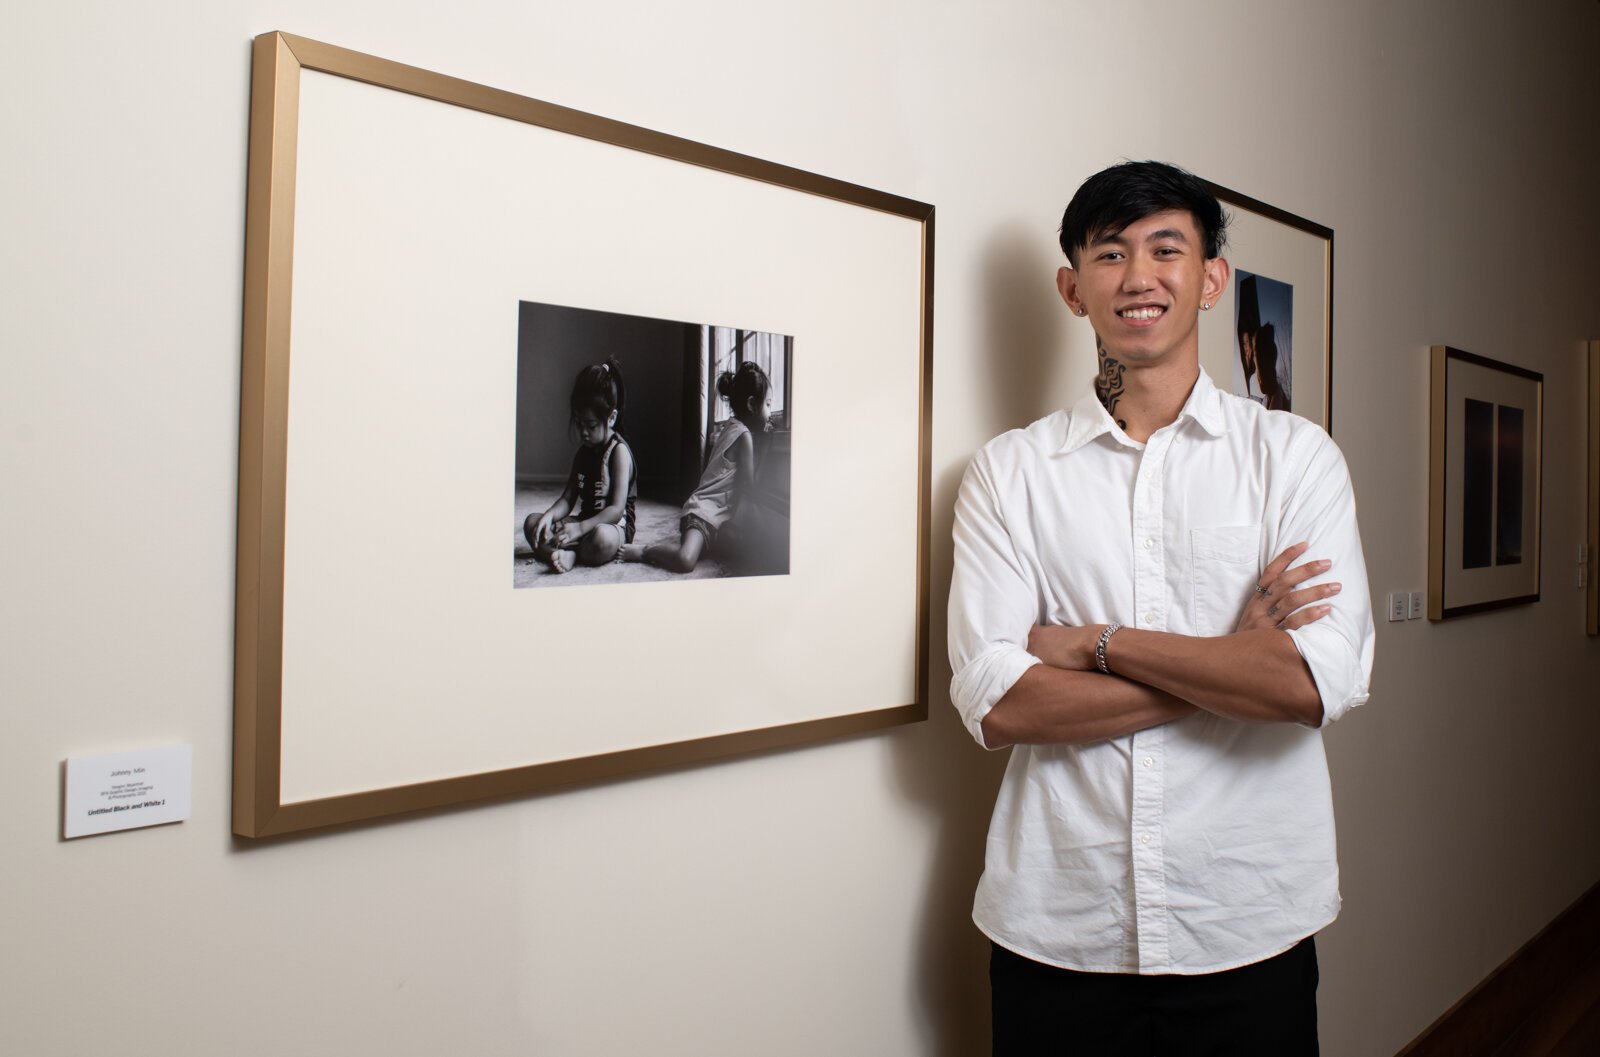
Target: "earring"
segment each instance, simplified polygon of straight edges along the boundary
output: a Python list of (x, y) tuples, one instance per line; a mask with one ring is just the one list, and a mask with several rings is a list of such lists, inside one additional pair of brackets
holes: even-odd
[(1212, 306), (1210, 302), (1206, 302), (1202, 304), (1202, 310), (1209, 310)]
[(1075, 310), (1076, 314), (1080, 316), (1085, 316), (1087, 313), (1087, 309), (1080, 307)]

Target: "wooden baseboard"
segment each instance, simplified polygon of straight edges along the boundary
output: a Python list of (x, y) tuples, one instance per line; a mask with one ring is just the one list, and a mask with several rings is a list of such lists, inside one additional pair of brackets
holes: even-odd
[(1540, 1002), (1578, 974), (1600, 944), (1600, 883), (1595, 884), (1573, 904), (1405, 1047), (1395, 1057), (1489, 1057), (1513, 1034)]

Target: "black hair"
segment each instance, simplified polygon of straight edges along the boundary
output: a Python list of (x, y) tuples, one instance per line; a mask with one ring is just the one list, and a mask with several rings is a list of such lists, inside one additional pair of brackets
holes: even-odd
[(1238, 333), (1253, 333), (1261, 329), (1258, 285), (1256, 275), (1247, 275), (1239, 280), (1237, 291), (1238, 305), (1236, 327)]
[(1275, 324), (1268, 323), (1260, 326), (1256, 340), (1257, 384), (1264, 395), (1274, 395), (1282, 392), (1278, 377), (1279, 350), (1275, 338)]
[(1228, 219), (1213, 193), (1196, 176), (1174, 165), (1152, 161), (1128, 161), (1109, 167), (1083, 181), (1064, 212), (1060, 229), (1060, 245), (1072, 266), (1077, 268), (1079, 251), (1099, 239), (1118, 234), (1133, 223), (1160, 212), (1176, 210), (1191, 212), (1202, 235), (1206, 259), (1221, 256), (1225, 244)]
[(758, 405), (764, 405), (769, 387), (769, 380), (765, 371), (753, 361), (744, 361), (733, 371), (725, 371), (717, 378), (717, 389), (719, 394), (728, 400), (735, 417), (743, 421), (748, 413), (750, 399), (754, 398)]
[(587, 411), (603, 422), (613, 410), (618, 415), (613, 427), (616, 432), (625, 434), (624, 421), (625, 389), (619, 363), (614, 356), (599, 364), (593, 364), (580, 369), (574, 383), (570, 399), (571, 423), (576, 430), (578, 416)]

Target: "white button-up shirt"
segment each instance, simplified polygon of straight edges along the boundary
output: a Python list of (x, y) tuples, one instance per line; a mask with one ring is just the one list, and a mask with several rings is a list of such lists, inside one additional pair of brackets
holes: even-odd
[[(954, 526), (955, 564), (949, 616), (953, 703), (981, 745), (983, 717), (1037, 659), (1025, 651), (1030, 626), (1109, 623), (1204, 637), (1232, 632), (1265, 564), (1293, 543), (1310, 541), (1303, 560), (1331, 559), (1331, 570), (1308, 583), (1336, 580), (1344, 586), (1328, 616), (1289, 633), (1315, 679), (1327, 724), (1367, 699), (1375, 636), (1352, 490), (1342, 454), (1323, 431), (1306, 420), (1219, 392), (1203, 371), (1178, 419), (1140, 444), (1121, 431), (1091, 392), (1073, 407), (991, 441), (973, 459), (960, 489)], [(994, 811), (973, 920), (995, 942), (1041, 962), (1078, 970), (1200, 974), (1252, 963), (1285, 950), (1335, 918), (1339, 902), (1331, 794), (1320, 731), (1292, 723), (1244, 723), (1203, 713), (1096, 744), (1015, 746)]]

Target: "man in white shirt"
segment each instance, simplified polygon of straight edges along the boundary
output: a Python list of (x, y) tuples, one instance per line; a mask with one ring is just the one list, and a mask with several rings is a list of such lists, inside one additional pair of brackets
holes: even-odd
[(1313, 934), (1335, 918), (1339, 902), (1330, 788), (1319, 728), (1367, 699), (1374, 634), (1351, 484), (1341, 453), (1315, 424), (1219, 391), (1199, 367), (1199, 314), (1217, 303), (1229, 280), (1223, 211), (1193, 175), (1157, 162), (1119, 164), (1085, 181), (1063, 216), (1059, 289), (1067, 306), (1092, 324), (1103, 359), (1093, 392), (1068, 409), (995, 439), (975, 455), (957, 499), (950, 625), (953, 700), (971, 734), (988, 749), (1014, 747), (993, 817), (973, 919), (991, 940), (995, 1054), (1292, 1056), (1317, 1053)]

